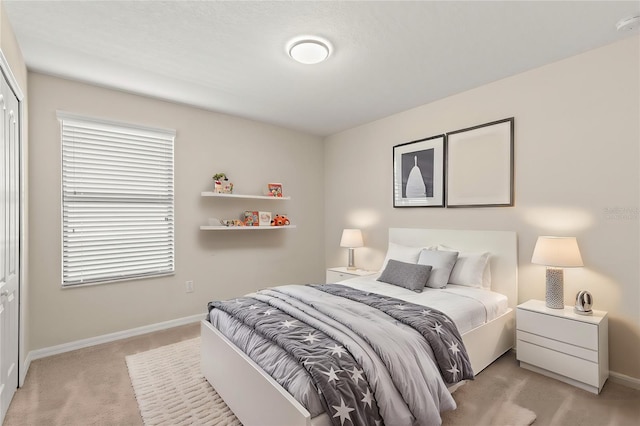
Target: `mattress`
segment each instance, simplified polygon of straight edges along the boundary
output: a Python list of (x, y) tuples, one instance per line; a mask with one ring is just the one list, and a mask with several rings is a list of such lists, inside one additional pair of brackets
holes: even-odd
[(426, 287), (420, 294), (401, 287), (377, 281), (378, 274), (341, 281), (338, 283), (360, 290), (367, 291), (391, 297), (432, 308), (447, 314), (455, 323), (460, 333), (463, 334), (500, 316), (508, 310), (508, 298), (502, 294), (483, 289), (449, 284), (445, 289), (433, 289)]

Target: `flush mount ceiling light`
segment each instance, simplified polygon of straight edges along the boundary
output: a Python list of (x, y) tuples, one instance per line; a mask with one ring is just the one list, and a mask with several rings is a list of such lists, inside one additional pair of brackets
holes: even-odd
[(640, 13), (639, 15), (631, 16), (624, 18), (617, 22), (616, 27), (618, 31), (630, 31), (636, 29), (640, 24)]
[(327, 59), (331, 52), (330, 44), (326, 41), (318, 38), (300, 38), (290, 42), (287, 49), (289, 56), (298, 62), (305, 64), (317, 64)]

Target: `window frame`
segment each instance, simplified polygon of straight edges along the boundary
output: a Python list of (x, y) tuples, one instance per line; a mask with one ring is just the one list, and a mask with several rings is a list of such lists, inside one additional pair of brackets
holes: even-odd
[[(176, 130), (156, 128), (57, 111), (57, 118), (60, 123), (61, 207), (61, 285), (64, 289), (175, 275), (175, 142)], [(112, 217), (125, 221), (127, 210), (135, 210), (147, 208), (146, 215), (152, 215), (150, 206), (156, 207), (155, 219), (157, 224), (159, 217), (164, 216), (164, 222), (170, 222), (159, 229), (167, 235), (160, 237), (160, 249), (153, 249), (153, 258), (165, 256), (157, 271), (144, 270), (144, 262), (140, 260), (129, 261), (130, 265), (139, 267), (135, 271), (128, 273), (118, 272), (102, 273), (100, 277), (95, 277), (89, 273), (87, 279), (69, 275), (88, 260), (79, 260), (72, 268), (68, 267), (71, 249), (75, 243), (70, 242), (72, 232), (67, 232), (71, 222), (73, 206), (77, 209), (79, 205), (90, 206), (91, 213), (96, 215), (95, 222), (109, 208), (121, 209)], [(100, 151), (100, 142), (105, 142), (115, 134), (124, 140), (104, 147), (120, 154), (119, 149), (133, 150), (129, 142), (139, 142), (142, 138), (146, 144), (152, 144), (156, 140), (161, 143), (151, 152), (161, 157), (156, 166), (168, 169), (161, 171), (155, 192), (151, 188), (148, 192), (140, 192), (138, 196), (116, 191), (118, 187), (133, 188), (137, 182), (137, 191), (144, 191), (138, 188), (153, 179), (152, 172), (143, 172), (135, 168), (135, 173), (143, 176), (123, 184), (114, 181), (126, 182), (127, 174), (109, 179), (106, 175), (112, 174), (112, 169), (102, 175), (106, 181), (111, 181), (111, 192), (96, 188), (103, 186), (103, 182), (85, 184), (85, 191), (75, 201), (69, 194), (68, 188), (83, 188), (82, 184), (74, 187), (69, 181), (77, 180), (68, 170), (68, 163), (76, 164), (65, 159), (65, 155), (69, 153), (69, 144), (76, 143), (65, 139), (65, 131), (72, 129), (85, 129), (89, 132), (95, 132), (95, 152)], [(147, 225), (140, 225), (134, 227), (141, 239), (148, 243), (149, 235), (145, 236), (143, 228)], [(105, 262), (107, 248), (103, 246), (99, 254)], [(95, 160), (90, 166), (99, 167), (102, 159)], [(97, 227), (116, 227), (120, 225), (104, 225), (95, 223)], [(138, 155), (146, 153), (138, 146), (136, 151)], [(134, 248), (132, 252), (139, 257), (141, 252)], [(76, 156), (80, 149), (76, 146), (72, 151)], [(94, 194), (87, 187), (97, 190)], [(128, 219), (140, 223), (140, 219)], [(124, 263), (117, 268), (129, 266)], [(93, 177), (103, 174), (98, 171)], [(86, 237), (86, 241), (91, 241), (92, 237)], [(124, 226), (132, 225), (126, 221)], [(101, 203), (105, 209), (100, 210)], [(133, 162), (136, 154), (131, 157)], [(84, 257), (86, 252), (81, 249)], [(129, 170), (134, 170), (130, 164)], [(86, 222), (92, 222), (90, 217)], [(93, 237), (96, 242), (99, 237)], [(84, 144), (91, 145), (91, 141)]]

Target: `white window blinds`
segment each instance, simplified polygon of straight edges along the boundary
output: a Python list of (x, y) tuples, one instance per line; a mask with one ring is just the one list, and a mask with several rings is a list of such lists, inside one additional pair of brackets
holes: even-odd
[(62, 221), (63, 247), (62, 286), (99, 283), (170, 274), (174, 272), (174, 131), (151, 129), (76, 116), (58, 111), (62, 134), (62, 198), (63, 214)]

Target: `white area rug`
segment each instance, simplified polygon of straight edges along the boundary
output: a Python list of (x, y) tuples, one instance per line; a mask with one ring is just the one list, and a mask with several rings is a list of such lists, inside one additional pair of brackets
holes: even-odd
[(242, 425), (216, 392), (206, 380), (200, 371), (200, 337), (125, 357), (127, 366), (142, 418), (146, 426), (157, 425), (230, 425)]
[[(505, 401), (499, 408), (495, 414), (491, 416), (491, 420), (486, 425), (493, 425), (516, 426), (527, 426), (532, 424), (536, 419), (536, 414), (532, 411), (526, 408), (520, 406), (509, 401)], [(484, 424), (481, 422), (478, 424)]]

